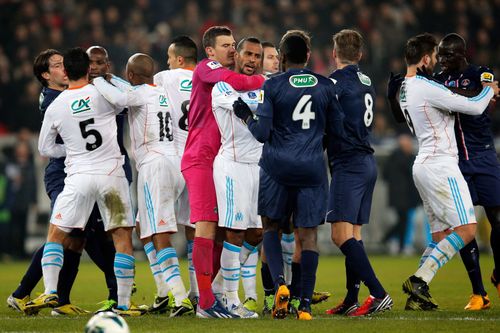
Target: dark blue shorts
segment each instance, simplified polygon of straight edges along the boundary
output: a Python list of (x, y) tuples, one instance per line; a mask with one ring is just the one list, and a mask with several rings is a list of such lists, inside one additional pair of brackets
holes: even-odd
[(468, 185), (472, 200), (474, 205), (480, 205), (486, 207), (500, 206), (500, 165), (496, 153), (492, 151), (493, 152), (470, 160), (459, 160), (459, 167)]
[(301, 187), (289, 186), (278, 183), (272, 178), (261, 168), (260, 171), (259, 188), (258, 211), (259, 215), (268, 217), (274, 220), (280, 220), (286, 223), (291, 213), (293, 214), (294, 227), (315, 227), (323, 223), (325, 218), (328, 191), (327, 177), (325, 177), (324, 185), (315, 187)]
[(332, 176), (327, 217), (327, 222), (348, 222), (355, 225), (369, 224), (369, 220), (373, 193), (377, 176), (377, 171), (375, 158), (370, 154), (352, 156), (348, 159), (342, 159), (334, 160), (332, 166)]
[(44, 179), (45, 186), (46, 192), (49, 197), (51, 201), (51, 209), (53, 208), (56, 199), (59, 194), (63, 191), (64, 187), (64, 181), (66, 177), (66, 173), (64, 171), (65, 166), (64, 162), (65, 158), (61, 158), (55, 159), (51, 158), (45, 170)]

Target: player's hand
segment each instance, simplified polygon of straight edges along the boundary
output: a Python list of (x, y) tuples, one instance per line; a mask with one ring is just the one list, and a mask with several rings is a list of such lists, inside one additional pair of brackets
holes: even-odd
[(494, 96), (497, 96), (499, 93), (498, 81), (493, 81), (495, 82), (482, 82), (483, 87), (484, 87), (488, 86), (492, 88), (494, 92)]
[(113, 74), (111, 73), (107, 73), (103, 76), (106, 81), (111, 82), (112, 77), (113, 79)]
[(420, 67), (417, 67), (417, 72), (416, 74), (420, 76), (424, 77), (430, 80), (434, 80), (432, 76), (432, 73), (429, 73), (426, 67), (424, 65)]
[(241, 119), (246, 123), (248, 122), (249, 118), (253, 117), (253, 114), (248, 105), (239, 97), (233, 104), (233, 110), (236, 116)]
[(390, 99), (395, 99), (397, 95), (397, 92), (401, 86), (403, 81), (404, 81), (404, 77), (400, 74), (402, 73), (395, 74), (391, 71), (389, 80), (387, 84), (387, 98)]

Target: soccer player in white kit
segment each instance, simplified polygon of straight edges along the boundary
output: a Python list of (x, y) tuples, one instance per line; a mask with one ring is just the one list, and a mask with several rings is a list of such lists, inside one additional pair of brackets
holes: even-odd
[(118, 107), (129, 107), (129, 122), (131, 130), (131, 139), (138, 172), (138, 202), (141, 239), (151, 236), (156, 252), (157, 262), (163, 276), (175, 299), (175, 304), (171, 310), (170, 317), (194, 313), (193, 307), (189, 299), (180, 275), (179, 264), (175, 248), (171, 245), (170, 234), (177, 232), (177, 201), (185, 187), (184, 180), (180, 172), (179, 158), (174, 147), (172, 124), (172, 111), (170, 103), (163, 89), (153, 84), (154, 62), (150, 56), (138, 53), (129, 58), (126, 69), (127, 78), (130, 84), (116, 77), (111, 78), (112, 86), (101, 77), (94, 80), (95, 86), (109, 102)]
[[(154, 83), (159, 86), (162, 87), (171, 104), (172, 114), (172, 127), (174, 139), (174, 144), (179, 160), (179, 169), (180, 167), (180, 159), (184, 152), (188, 131), (188, 125), (187, 121), (192, 85), (192, 81), (193, 71), (197, 63), (197, 47), (194, 41), (188, 36), (178, 36), (173, 39), (167, 50), (169, 70), (165, 70), (158, 73), (154, 76)], [(177, 221), (178, 225), (183, 225), (187, 242), (187, 250), (189, 277), (190, 283), (189, 297), (193, 305), (196, 306), (199, 295), (196, 277), (192, 261), (193, 243), (195, 230), (194, 225), (190, 223), (189, 217), (190, 211), (186, 187), (178, 201), (179, 207)], [(147, 243), (145, 247), (147, 255), (151, 265), (153, 265), (155, 260), (153, 252), (147, 253), (152, 248)]]
[[(257, 107), (260, 95), (260, 89), (252, 91), (240, 92), (235, 91), (227, 82), (217, 82), (212, 90), (212, 109), (221, 134), (221, 146), (219, 152), (214, 161), (214, 180), (217, 198), (219, 219), (218, 226), (225, 229), (225, 239), (221, 256), (221, 268), (212, 285), (215, 295), (222, 295), (222, 302), (231, 313), (242, 318), (254, 318), (258, 317), (257, 313), (243, 306), (238, 296), (239, 279), (241, 275), (246, 297), (246, 302), (257, 301), (256, 284), (256, 267), (258, 259), (258, 250), (256, 246), (262, 241), (262, 223), (257, 211), (259, 175), (259, 168), (258, 163), (262, 153), (262, 144), (255, 139), (248, 129), (245, 123), (234, 114), (232, 104), (240, 97), (255, 111)], [(259, 40), (253, 37), (241, 39), (237, 46), (235, 56), (235, 72), (252, 75), (260, 71), (263, 50)]]
[[(65, 171), (67, 175), (63, 192), (58, 197), (51, 215), (49, 232), (42, 259), (42, 263), (45, 291), (33, 302), (41, 307), (45, 304), (57, 299), (57, 286), (59, 274), (64, 259), (62, 244), (70, 231), (75, 228), (83, 229), (96, 201), (103, 220), (105, 230), (111, 232), (116, 249), (114, 268), (118, 287), (118, 307), (113, 310), (122, 315), (137, 316), (145, 312), (131, 305), (130, 299), (134, 275), (134, 262), (131, 232), (134, 225), (128, 184), (122, 167), (124, 160), (117, 142), (117, 128), (115, 116), (124, 109), (111, 106), (93, 86), (88, 84), (89, 56), (80, 48), (73, 48), (64, 55), (64, 65), (69, 81), (69, 88), (60, 94), (46, 111), (39, 138), (38, 148), (42, 156), (55, 157), (65, 156)], [(65, 145), (55, 143), (55, 138), (59, 133)]]
[(422, 34), (408, 40), (405, 53), (405, 59), (407, 63), (407, 73), (400, 91), (399, 102), (411, 131), (418, 137), (419, 151), (413, 166), (413, 175), (415, 183), (423, 202), (424, 208), (428, 216), (433, 240), (437, 244), (433, 247), (429, 246), (423, 253), (419, 269), (403, 283), (403, 291), (410, 295), (407, 304), (407, 309), (418, 309), (429, 310), (437, 308), (437, 304), (429, 293), (428, 285), (438, 270), (445, 264), (466, 244), (474, 238), (476, 230), (476, 221), (474, 209), (467, 185), (458, 167), (458, 154), (454, 131), (455, 118), (451, 111), (474, 115), (480, 115), (494, 96), (498, 94), (498, 83), (483, 84), (483, 89), (477, 97), (469, 98), (452, 93), (447, 87), (425, 77), (427, 72), (431, 74), (436, 63), (436, 39), (431, 34)]

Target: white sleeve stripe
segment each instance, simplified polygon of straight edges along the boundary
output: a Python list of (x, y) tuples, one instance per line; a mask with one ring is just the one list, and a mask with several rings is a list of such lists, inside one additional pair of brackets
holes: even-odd
[(430, 84), (446, 91), (450, 91), (449, 90), (447, 87), (432, 80), (430, 80), (422, 76), (417, 75), (416, 78), (424, 81), (425, 82), (430, 83)]

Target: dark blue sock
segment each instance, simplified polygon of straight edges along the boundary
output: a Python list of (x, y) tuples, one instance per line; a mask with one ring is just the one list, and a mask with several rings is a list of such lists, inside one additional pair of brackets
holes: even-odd
[(263, 237), (263, 245), (265, 250), (267, 261), (268, 266), (270, 271), (274, 286), (277, 289), (278, 286), (285, 283), (284, 279), (282, 251), (280, 239), (277, 231), (265, 231)]
[(32, 291), (36, 286), (42, 277), (43, 276), (41, 264), (41, 260), (43, 255), (44, 243), (33, 255), (32, 260), (29, 266), (18, 287), (12, 294), (14, 297), (22, 299), (26, 296), (30, 295)]
[(292, 274), (292, 278), (290, 288), (290, 292), (292, 297), (301, 297), (301, 280), (302, 278), (301, 265), (300, 263), (292, 262), (292, 270), (291, 268)]
[[(347, 293), (344, 302), (347, 304), (353, 304), (358, 302), (358, 298), (360, 287), (361, 282), (354, 272), (348, 261), (346, 256), (345, 264), (346, 272), (346, 285)], [(362, 240), (357, 241), (363, 246)]]
[(301, 296), (302, 302), (309, 303), (311, 301), (315, 285), (316, 277), (316, 273), (318, 265), (319, 253), (314, 251), (308, 250), (303, 250), (301, 253)]
[(262, 262), (261, 269), (261, 274), (263, 287), (265, 296), (271, 295), (274, 294), (274, 285), (272, 277), (269, 268), (268, 264), (266, 262)]
[(473, 294), (485, 296), (486, 294), (482, 280), (479, 261), (479, 251), (477, 243), (474, 238), (472, 241), (463, 247), (460, 251), (460, 255), (469, 276), (472, 286)]
[(376, 298), (383, 298), (386, 293), (384, 289), (378, 280), (375, 274), (363, 247), (355, 238), (351, 238), (343, 243), (340, 249), (348, 261), (348, 264), (356, 276), (365, 283), (369, 290), (371, 295)]
[(496, 274), (496, 279), (500, 279), (498, 272), (500, 272), (500, 228), (498, 227), (492, 227), (491, 233), (490, 236), (490, 244), (493, 252), (494, 266)]
[(70, 293), (78, 272), (79, 262), (80, 264), (81, 253), (75, 252), (66, 248), (64, 251), (64, 260), (62, 268), (59, 274), (58, 286), (57, 287), (59, 299), (59, 306), (65, 305), (70, 303)]
[(116, 277), (114, 271), (114, 262), (115, 250), (113, 242), (104, 237), (100, 237), (92, 234), (88, 237), (85, 249), (91, 259), (99, 268), (104, 273), (107, 287), (109, 293), (107, 298), (117, 301), (117, 286)]

